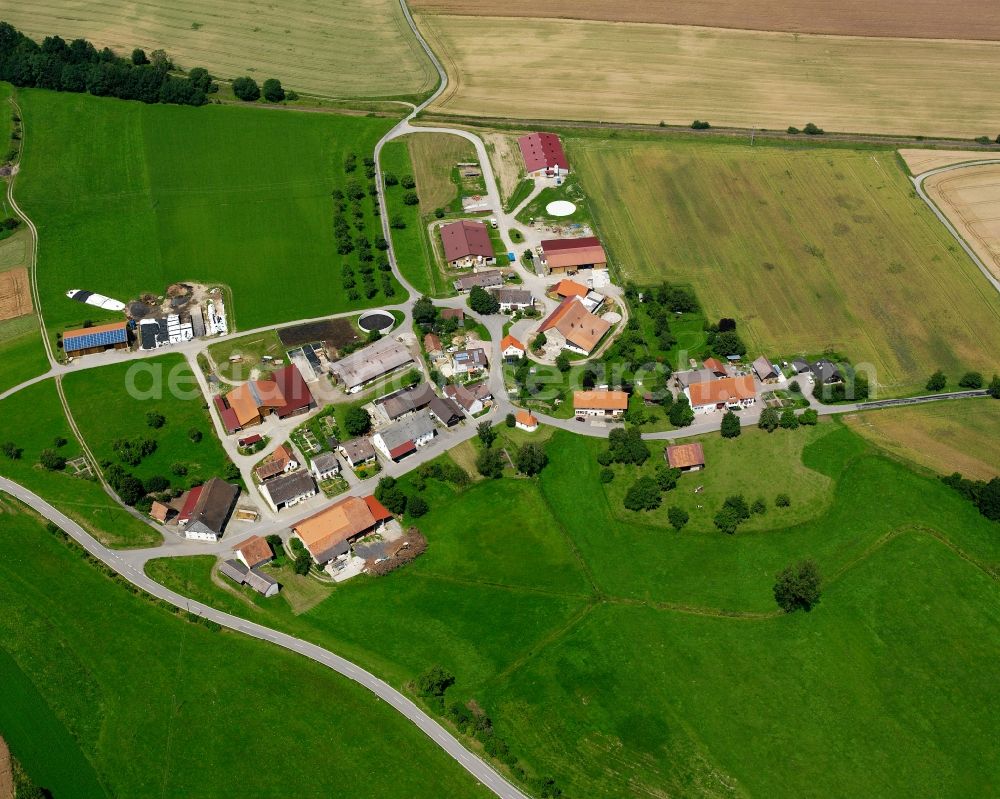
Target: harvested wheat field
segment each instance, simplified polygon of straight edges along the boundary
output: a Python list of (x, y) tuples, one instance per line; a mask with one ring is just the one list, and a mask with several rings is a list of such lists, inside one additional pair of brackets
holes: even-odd
[(1000, 164), (970, 166), (928, 177), (924, 183), (925, 190), (946, 216), (959, 233), (980, 257), (994, 276), (1000, 278)]
[(916, 176), (928, 171), (942, 167), (977, 160), (996, 157), (996, 153), (985, 152), (981, 150), (951, 150), (909, 149), (904, 148), (897, 150), (912, 174)]
[(523, 158), (517, 143), (518, 134), (491, 132), (483, 132), (482, 135), (490, 157), (495, 176), (498, 182), (501, 198), (505, 202), (510, 198), (523, 178), (524, 166)]
[(455, 200), (460, 191), (453, 174), (458, 162), (478, 163), (478, 156), (473, 144), (460, 136), (440, 133), (423, 133), (406, 137), (408, 144), (416, 182), (420, 190), (420, 209), (422, 213), (431, 213), (437, 208), (445, 208)]
[[(639, 24), (539, 19), (528, 25), (516, 18), (424, 15), (417, 21), (449, 72), (449, 87), (431, 108), (446, 113), (516, 118), (687, 124), (698, 118), (717, 126), (760, 127), (777, 130), (812, 122), (831, 131), (973, 137), (1000, 129), (1000, 113), (993, 76), (1000, 71), (1000, 42), (968, 42), (822, 36)], [(482, 48), (482, 40), (517, 42), (509, 48)]]
[(0, 321), (11, 319), (31, 313), (32, 307), (30, 285), (28, 273), (26, 267), (17, 267), (0, 273)]
[(989, 480), (1000, 474), (1000, 448), (989, 444), (1000, 439), (1000, 403), (987, 399), (945, 401), (915, 406), (890, 408), (846, 416), (845, 420), (852, 429), (894, 455), (914, 462), (943, 475), (959, 472), (971, 479)]
[(0, 0), (0, 17), (37, 39), (56, 33), (67, 39), (84, 36), (100, 47), (108, 46), (120, 53), (129, 53), (134, 47), (163, 48), (181, 68), (203, 66), (224, 79), (248, 74), (259, 80), (277, 76), (288, 89), (335, 97), (384, 97), (428, 92), (436, 83), (437, 76), (406, 23), (397, 0), (314, 0), (292, 0), (278, 4), (220, 0), (206, 3), (195, 0), (158, 0), (142, 4), (97, 0)]
[[(770, 0), (766, 2), (739, 0), (595, 0), (508, 0), (502, 4), (503, 13), (511, 17), (576, 19), (703, 26), (727, 28), (866, 36), (992, 40), (1000, 39), (1000, 15), (993, 0), (969, 0), (957, 6), (934, 0), (907, 0), (904, 10), (898, 0)], [(499, 7), (476, 0), (412, 0), (409, 5), (414, 12), (465, 15), (495, 14)]]
[(643, 284), (669, 280), (692, 285), (710, 318), (735, 317), (752, 352), (774, 357), (835, 351), (857, 363), (871, 364), (883, 395), (920, 392), (929, 374), (939, 367), (952, 375), (974, 369), (987, 373), (996, 368), (1000, 342), (1000, 296), (919, 198), (892, 151), (745, 146), (719, 141), (693, 142), (625, 141), (567, 138), (568, 158), (579, 174), (611, 261), (627, 278)]

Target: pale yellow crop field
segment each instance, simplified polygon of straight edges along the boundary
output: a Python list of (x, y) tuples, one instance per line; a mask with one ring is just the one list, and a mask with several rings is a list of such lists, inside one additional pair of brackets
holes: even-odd
[(37, 39), (56, 33), (66, 39), (82, 37), (126, 55), (135, 47), (164, 49), (182, 69), (203, 65), (213, 74), (226, 79), (248, 74), (260, 80), (277, 76), (288, 89), (334, 97), (383, 97), (423, 93), (436, 86), (436, 73), (407, 26), (397, 0), (288, 0), (279, 4), (249, 0), (156, 0), (144, 3), (95, 0), (0, 0), (0, 17)]
[[(438, 15), (419, 15), (418, 24), (447, 69), (451, 83), (432, 108), (445, 113), (517, 118), (687, 124), (698, 118), (717, 126), (762, 127), (780, 130), (811, 121), (827, 130), (892, 134), (975, 137), (1000, 130), (1000, 115), (995, 76), (1000, 73), (1000, 42), (981, 42), (816, 35), (593, 21)], [(509, 42), (507, 47), (483, 47), (484, 42)]]
[(949, 150), (915, 149), (902, 148), (897, 150), (912, 174), (916, 176), (936, 168), (988, 158), (993, 158), (995, 154), (981, 150)]
[(965, 167), (931, 176), (925, 180), (924, 187), (928, 194), (995, 276), (1000, 277), (1000, 163)]

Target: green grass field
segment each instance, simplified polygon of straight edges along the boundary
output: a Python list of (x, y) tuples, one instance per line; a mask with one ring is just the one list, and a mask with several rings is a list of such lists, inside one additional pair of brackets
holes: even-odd
[(736, 317), (754, 357), (762, 353), (775, 357), (834, 350), (870, 368), (884, 395), (921, 391), (928, 375), (939, 367), (957, 375), (970, 368), (988, 372), (1000, 347), (1000, 298), (914, 192), (894, 154), (888, 151), (747, 146), (731, 143), (616, 141), (578, 138), (568, 141), (570, 157), (579, 173), (613, 264), (624, 278), (644, 283), (668, 280), (693, 286), (709, 318)]
[[(229, 460), (215, 434), (204, 399), (187, 363), (181, 355), (165, 355), (160, 357), (72, 373), (63, 378), (66, 396), (79, 429), (99, 462), (106, 460), (121, 464), (111, 444), (117, 439), (152, 439), (157, 442), (157, 449), (134, 468), (122, 463), (125, 469), (142, 480), (158, 474), (169, 478), (174, 485), (184, 487), (203, 482), (213, 476), (221, 476)], [(165, 423), (159, 430), (149, 427), (147, 413), (158, 413), (165, 417)], [(189, 471), (182, 477), (173, 476), (171, 466), (176, 463), (183, 463)], [(197, 444), (190, 439), (189, 430), (198, 429), (203, 437)]]
[[(156, 577), (234, 611), (330, 645), (401, 684), (439, 663), (458, 677), (447, 700), (475, 699), (490, 714), (499, 733), (532, 774), (553, 774), (567, 795), (602, 797), (629, 795), (852, 795), (969, 796), (989, 792), (998, 710), (992, 673), (1000, 648), (996, 635), (998, 546), (994, 526), (947, 487), (877, 455), (869, 444), (835, 421), (811, 429), (706, 441), (715, 470), (681, 478), (706, 483), (705, 502), (716, 504), (727, 491), (790, 491), (797, 502), (780, 523), (773, 508), (763, 524), (728, 537), (695, 522), (679, 534), (666, 526), (664, 509), (638, 521), (617, 511), (615, 485), (601, 488), (595, 457), (603, 442), (556, 432), (547, 445), (551, 461), (539, 480), (483, 480), (460, 493), (432, 480), (424, 491), (432, 511), (418, 522), (431, 544), (422, 559), (387, 578), (358, 578), (297, 617), (288, 606), (220, 592), (207, 578), (212, 559), (157, 561), (149, 567)], [(826, 580), (823, 598), (811, 614), (777, 614), (771, 590), (776, 571), (804, 556), (815, 557)]]
[[(40, 229), (39, 286), (46, 323), (52, 332), (85, 320), (115, 317), (65, 298), (68, 288), (90, 289), (125, 301), (145, 291), (160, 295), (172, 281), (193, 281), (232, 288), (235, 325), (244, 329), (384, 303), (382, 294), (351, 303), (341, 285), (340, 263), (356, 263), (358, 255), (338, 256), (333, 236), (333, 189), (345, 186), (344, 155), (354, 151), (361, 162), (391, 123), (384, 119), (213, 106), (202, 108), (152, 105), (35, 90), (20, 92), (25, 122), (24, 158), (17, 186), (18, 200)], [(365, 199), (369, 238), (378, 230), (370, 198)], [(365, 178), (360, 166), (354, 177)]]
[[(54, 448), (70, 462), (83, 457), (83, 452), (69, 427), (60, 404), (54, 381), (50, 379), (24, 389), (0, 402), (0, 442), (11, 442), (24, 451), (17, 461), (0, 456), (0, 474), (23, 485), (44, 498), (79, 523), (106, 545), (114, 547), (140, 547), (157, 545), (163, 539), (154, 529), (124, 512), (114, 500), (108, 496), (96, 480), (76, 475), (72, 464), (60, 472), (49, 472), (38, 465), (40, 453), (45, 449)], [(56, 449), (55, 438), (66, 438), (66, 444)]]
[[(471, 777), (408, 722), (362, 688), (319, 665), (274, 646), (186, 621), (133, 594), (89, 565), (75, 547), (46, 532), (40, 522), (5, 503), (0, 537), (4, 548), (0, 576), (7, 589), (0, 594), (0, 675), (9, 675), (14, 692), (0, 712), (0, 731), (37, 782), (61, 797), (99, 797), (98, 779), (112, 796), (132, 797), (195, 796), (199, 797), (336, 795), (348, 790), (351, 796), (382, 797), (481, 796)], [(16, 711), (33, 714), (33, 724), (3, 721)], [(35, 693), (16, 690), (27, 683)], [(34, 755), (38, 746), (51, 747)]]
[(250, 74), (260, 83), (270, 77), (278, 77), (287, 89), (334, 97), (389, 97), (424, 94), (436, 85), (437, 75), (409, 28), (396, 0), (356, 0), (352, 2), (294, 0), (280, 5), (250, 5), (234, 0), (217, 0), (210, 5), (186, 0), (172, 0), (127, 7), (112, 4), (80, 6), (70, 0), (44, 0), (27, 4), (3, 4), (3, 18), (38, 40), (57, 33), (68, 41), (78, 36), (90, 39), (99, 49), (107, 46), (126, 56), (134, 47), (163, 48), (183, 70), (201, 66), (226, 79)]
[(45, 354), (37, 317), (33, 314), (14, 319), (0, 322), (0, 362), (4, 363), (0, 375), (0, 393), (47, 371), (48, 364)]

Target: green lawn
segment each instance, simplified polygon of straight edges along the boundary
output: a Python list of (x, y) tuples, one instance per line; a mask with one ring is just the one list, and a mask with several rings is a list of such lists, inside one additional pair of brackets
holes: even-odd
[[(436, 663), (456, 673), (448, 701), (474, 699), (489, 712), (499, 733), (531, 774), (552, 774), (567, 795), (609, 797), (628, 795), (981, 795), (991, 778), (998, 709), (991, 672), (997, 657), (997, 587), (998, 548), (995, 526), (948, 488), (882, 456), (843, 425), (832, 420), (814, 428), (765, 434), (749, 431), (733, 442), (705, 436), (709, 470), (685, 477), (666, 503), (677, 501), (694, 480), (707, 485), (699, 501), (714, 508), (730, 491), (790, 492), (794, 504), (726, 537), (700, 519), (679, 534), (665, 525), (665, 509), (640, 518), (619, 507), (616, 482), (602, 488), (595, 456), (603, 442), (556, 431), (546, 444), (551, 461), (539, 479), (483, 480), (460, 492), (431, 479), (424, 492), (432, 511), (416, 522), (430, 539), (427, 554), (389, 578), (360, 578), (337, 588), (311, 610), (296, 616), (287, 602), (237, 598), (208, 581), (211, 559), (151, 563), (152, 574), (183, 591), (333, 647), (402, 685)], [(775, 572), (806, 555), (816, 559), (827, 583), (822, 600), (811, 614), (778, 615), (771, 592)]]
[(48, 365), (40, 333), (37, 317), (33, 314), (5, 321), (0, 321), (0, 362), (4, 363), (0, 375), (0, 393), (47, 371)]
[[(99, 462), (105, 460), (121, 463), (113, 448), (114, 440), (153, 439), (157, 444), (156, 451), (144, 458), (138, 466), (121, 465), (140, 479), (161, 475), (170, 478), (173, 484), (183, 488), (222, 474), (229, 461), (216, 436), (202, 395), (188, 364), (182, 356), (175, 354), (72, 373), (63, 380), (66, 395), (77, 424)], [(158, 429), (151, 428), (147, 421), (148, 413), (159, 413), (167, 421)], [(184, 464), (188, 470), (186, 475), (179, 477), (172, 474), (171, 466), (177, 463)], [(201, 431), (202, 439), (196, 443), (188, 436), (191, 430)]]
[[(232, 106), (185, 107), (153, 105), (38, 90), (20, 91), (26, 130), (24, 159), (17, 187), (19, 202), (40, 228), (39, 287), (47, 324), (52, 332), (90, 317), (96, 321), (115, 316), (68, 300), (64, 293), (73, 287), (97, 291), (125, 301), (145, 291), (161, 295), (171, 281), (191, 281), (228, 285), (232, 290), (234, 323), (244, 329), (385, 303), (382, 294), (352, 302), (342, 287), (340, 263), (357, 265), (358, 253), (338, 256), (333, 234), (333, 189), (345, 187), (344, 156), (355, 151), (359, 164), (352, 176), (367, 184), (360, 162), (392, 122), (385, 119), (328, 114), (281, 112)], [(378, 229), (371, 198), (365, 197), (365, 229), (371, 239)]]
[[(249, 791), (254, 796), (342, 795), (347, 785), (351, 796), (382, 797), (481, 796), (472, 778), (401, 716), (361, 688), (321, 666), (272, 645), (186, 621), (133, 594), (85, 562), (79, 550), (47, 532), (34, 518), (5, 504), (0, 578), (7, 589), (0, 594), (0, 671), (15, 690), (0, 713), (0, 730), (36, 781), (61, 797), (99, 797), (98, 780), (116, 797), (228, 797)], [(32, 715), (32, 725), (3, 721), (18, 710)], [(32, 685), (36, 693), (16, 690), (21, 685)]]
[[(208, 351), (217, 368), (217, 374), (224, 380), (235, 382), (248, 380), (253, 369), (258, 368), (269, 369), (266, 364), (262, 366), (262, 357), (266, 356), (286, 362), (286, 351), (274, 329), (226, 340), (208, 347)], [(230, 362), (230, 355), (240, 355), (242, 360), (235, 363)]]
[[(115, 547), (153, 546), (161, 542), (161, 537), (154, 529), (126, 513), (102, 488), (96, 480), (75, 476), (72, 466), (58, 472), (47, 471), (39, 466), (39, 455), (45, 449), (54, 448), (70, 461), (81, 458), (83, 453), (69, 427), (60, 405), (54, 381), (50, 379), (24, 389), (0, 402), (0, 442), (11, 442), (24, 451), (17, 461), (0, 456), (0, 474), (18, 482), (43, 497), (79, 523), (105, 544)], [(64, 438), (68, 442), (61, 447), (55, 447), (55, 438)]]

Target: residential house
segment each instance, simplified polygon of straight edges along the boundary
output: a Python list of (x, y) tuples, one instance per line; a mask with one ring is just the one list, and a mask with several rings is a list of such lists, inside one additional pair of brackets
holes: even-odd
[(351, 541), (377, 531), (392, 518), (392, 514), (372, 496), (363, 497), (349, 496), (329, 507), (293, 525), (292, 534), (300, 540), (318, 565), (322, 566), (337, 557), (349, 553)]
[(332, 452), (321, 452), (312, 458), (311, 465), (311, 470), (317, 481), (322, 481), (327, 480), (339, 475), (341, 468), (340, 462)]
[(233, 550), (239, 560), (250, 570), (273, 560), (274, 554), (269, 543), (262, 536), (252, 535), (234, 546)]
[(181, 511), (177, 518), (178, 525), (184, 529), (185, 538), (189, 539), (216, 542), (221, 538), (239, 494), (239, 488), (214, 476), (202, 485), (194, 488), (188, 493)]
[(481, 348), (472, 348), (474, 349), (458, 350), (452, 354), (452, 361), (455, 375), (469, 375), (478, 373), (488, 368), (489, 364), (485, 350)]
[(843, 374), (838, 366), (826, 359), (822, 359), (812, 364), (809, 368), (817, 385), (822, 384), (834, 384), (844, 382)]
[(770, 363), (766, 357), (762, 356), (753, 361), (752, 368), (761, 382), (777, 380), (782, 374)]
[(460, 308), (443, 308), (440, 313), (441, 319), (445, 320), (450, 319), (455, 319), (459, 324), (464, 325), (465, 317), (464, 310)]
[(623, 391), (599, 389), (597, 390), (582, 390), (574, 391), (573, 402), (574, 412), (578, 415), (618, 418), (627, 410), (629, 401), (628, 393)]
[(704, 360), (703, 365), (705, 369), (710, 371), (715, 377), (729, 377), (727, 367), (720, 361), (713, 357), (711, 357)]
[(503, 273), (499, 270), (486, 270), (461, 277), (452, 282), (457, 292), (464, 293), (469, 291), (476, 286), (486, 289), (503, 286)]
[(464, 416), (462, 410), (456, 402), (449, 398), (444, 398), (440, 397), (435, 394), (428, 406), (428, 410), (432, 417), (445, 427), (451, 427), (463, 420)]
[(528, 410), (518, 410), (515, 416), (515, 428), (529, 432), (533, 432), (537, 430), (539, 424), (537, 418), (532, 415)]
[(216, 396), (214, 401), (223, 424), (230, 434), (260, 423), (265, 416), (273, 413), (279, 420), (304, 413), (315, 406), (315, 401), (298, 368), (292, 364), (272, 373), (270, 379), (253, 381), (238, 386), (223, 396)]
[(491, 293), (498, 302), (500, 311), (505, 313), (522, 310), (530, 308), (534, 309), (534, 300), (530, 291), (521, 289), (502, 288), (491, 290)]
[(517, 339), (508, 333), (502, 340), (500, 346), (502, 358), (506, 362), (515, 362), (526, 355), (526, 347)]
[(475, 384), (467, 384), (466, 388), (471, 391), (474, 397), (485, 404), (493, 399), (493, 394), (486, 380)]
[(440, 355), (443, 353), (443, 347), (440, 339), (435, 333), (427, 333), (423, 339), (424, 350), (431, 356)]
[(796, 374), (802, 374), (810, 371), (810, 364), (805, 360), (800, 358), (792, 360), (792, 367)]
[(317, 494), (318, 490), (311, 474), (304, 470), (283, 475), (259, 486), (261, 493), (273, 511), (277, 512), (284, 508), (291, 507)]
[(280, 445), (265, 461), (255, 468), (255, 473), (258, 479), (263, 482), (293, 471), (298, 468), (299, 464), (293, 452), (284, 445)]
[(518, 138), (518, 143), (525, 166), (527, 176), (531, 178), (565, 176), (569, 171), (569, 164), (559, 138), (556, 134), (544, 132), (535, 132)]
[(453, 401), (472, 417), (484, 409), (484, 403), (477, 398), (473, 392), (463, 385), (456, 385), (450, 384), (444, 387), (444, 392), (447, 398)]
[(670, 468), (677, 468), (684, 472), (703, 469), (705, 465), (704, 451), (701, 443), (690, 443), (680, 445), (668, 446), (664, 452), (664, 456)]
[(550, 274), (555, 273), (573, 273), (584, 268), (603, 269), (607, 268), (607, 256), (598, 238), (590, 236), (581, 238), (545, 240), (541, 242), (542, 254), (541, 258), (542, 262), (548, 269)]
[(353, 469), (376, 461), (376, 452), (370, 440), (366, 437), (359, 437), (342, 443), (339, 449), (340, 453), (347, 460)]
[(756, 389), (752, 375), (744, 375), (736, 377), (729, 377), (690, 384), (684, 391), (695, 413), (704, 413), (725, 408), (735, 410), (749, 407), (756, 402)]
[(126, 321), (122, 321), (65, 332), (62, 337), (62, 349), (66, 355), (74, 357), (98, 353), (110, 350), (128, 349), (128, 330)]
[(348, 393), (356, 393), (365, 385), (413, 363), (414, 359), (406, 347), (401, 343), (387, 336), (372, 344), (362, 348), (334, 363), (331, 368), (332, 373), (341, 382)]
[(445, 258), (451, 268), (469, 268), (495, 264), (496, 260), (488, 230), (485, 224), (477, 221), (461, 220), (441, 226), (440, 232)]
[(593, 351), (611, 328), (610, 323), (594, 315), (586, 308), (578, 297), (570, 297), (565, 300), (543, 321), (538, 330), (546, 334), (546, 338), (560, 347), (579, 354), (588, 355)]
[(417, 414), (395, 422), (376, 434), (372, 438), (372, 444), (389, 459), (397, 461), (415, 452), (417, 448), (425, 445), (431, 441), (436, 434), (436, 427), (428, 414)]

